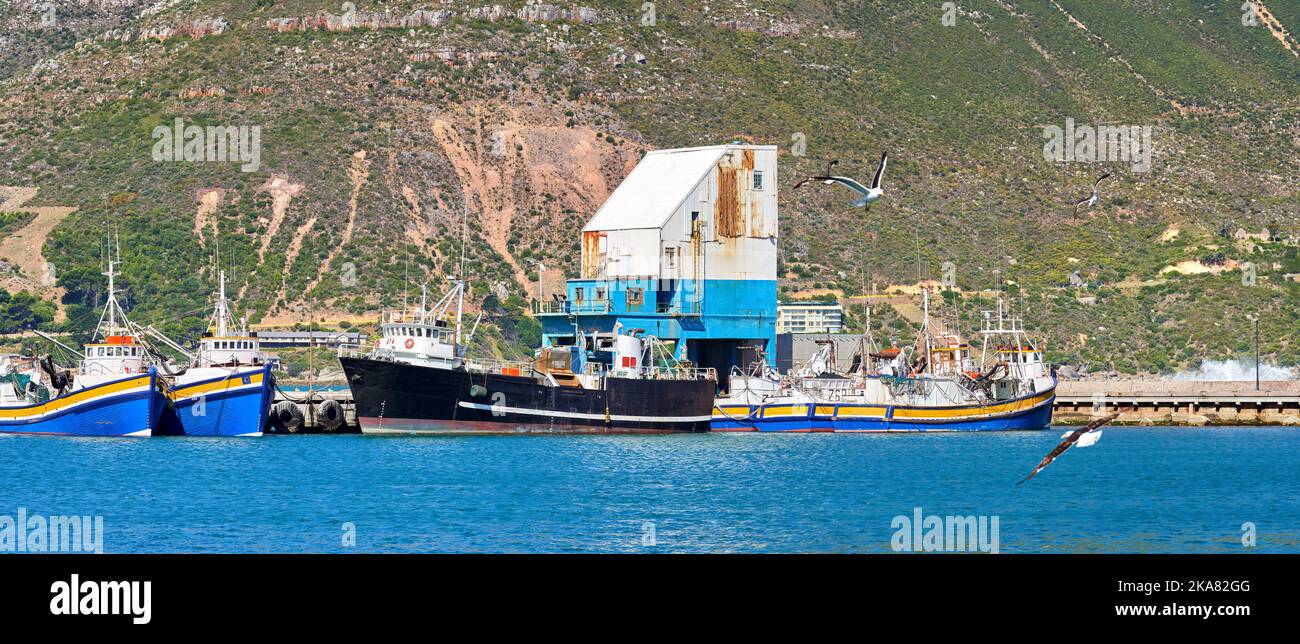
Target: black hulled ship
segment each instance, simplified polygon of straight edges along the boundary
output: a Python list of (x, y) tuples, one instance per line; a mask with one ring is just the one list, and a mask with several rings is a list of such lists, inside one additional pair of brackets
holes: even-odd
[[(364, 434), (522, 433), (642, 433), (701, 432), (709, 429), (717, 379), (710, 372), (674, 362), (655, 338), (617, 328), (598, 345), (608, 349), (589, 362), (579, 346), (539, 348), (532, 362), (514, 363), (484, 362), (465, 359), (460, 329), (463, 284), (457, 283), (433, 308), (426, 308), (424, 296), (418, 309), (383, 315), (378, 344), (368, 351), (344, 348), (339, 357), (353, 396), (357, 419)], [(443, 319), (454, 300), (457, 308), (454, 325)]]

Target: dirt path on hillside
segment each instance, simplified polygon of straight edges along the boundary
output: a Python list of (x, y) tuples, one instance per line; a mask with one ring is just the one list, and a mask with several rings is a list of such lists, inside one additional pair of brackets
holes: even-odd
[[(301, 299), (301, 297), (290, 300), (287, 295), (287, 277), (290, 273), (291, 267), (299, 254), (306, 236), (315, 230), (318, 217), (313, 215), (302, 225), (297, 228), (286, 253), (280, 286), (276, 298), (273, 302), (273, 306), (277, 306), (282, 300), (286, 306)], [(326, 269), (322, 266), (321, 271), (312, 283), (313, 286), (323, 276)], [(311, 290), (309, 289), (299, 294), (300, 297)]]
[(267, 229), (259, 249), (259, 263), (265, 254), (284, 221), (287, 211), (293, 199), (304, 187), (300, 184), (292, 183), (288, 177), (277, 176), (270, 179), (257, 190), (261, 192), (265, 192), (271, 195), (272, 201), (272, 214)]
[[(271, 206), (272, 210), (266, 233), (262, 238), (258, 253), (258, 263), (261, 264), (265, 254), (284, 221), (288, 209), (294, 197), (302, 191), (304, 185), (294, 183), (286, 176), (273, 176), (268, 181), (258, 188), (258, 193), (265, 192), (271, 196), (272, 202)], [(296, 255), (300, 250), (302, 238), (299, 234), (294, 238), (285, 256)], [(240, 289), (235, 299), (242, 301), (251, 281), (247, 281)], [(283, 294), (283, 275), (282, 278), (281, 294)]]
[(23, 228), (0, 240), (0, 258), (17, 268), (19, 275), (10, 280), (9, 286), (38, 293), (47, 299), (52, 299), (56, 307), (56, 321), (64, 320), (66, 315), (62, 301), (64, 290), (54, 286), (58, 267), (49, 265), (43, 253), (43, 247), (51, 232), (64, 218), (76, 211), (76, 207), (25, 207), (26, 203), (37, 196), (38, 187), (10, 187), (0, 186), (0, 195), (4, 195), (0, 207), (2, 212), (31, 212), (36, 216)]
[[(371, 162), (365, 150), (361, 150), (354, 153), (351, 157), (351, 163), (349, 174), (352, 185), (349, 203), (349, 214), (340, 240), (330, 251), (321, 265), (321, 270), (302, 292), (304, 296), (309, 293), (330, 273), (332, 264), (334, 260), (350, 241), (355, 231), (360, 192), (369, 179)], [(295, 239), (295, 245), (301, 247), (301, 235)], [(313, 217), (307, 227), (313, 227), (317, 218)], [(286, 267), (287, 274), (289, 263)]]
[(1254, 4), (1256, 8), (1258, 16), (1263, 25), (1267, 27), (1274, 37), (1290, 52), (1297, 57), (1300, 57), (1300, 44), (1294, 45), (1292, 44), (1290, 35), (1277, 19), (1262, 2), (1256, 0)]
[(201, 245), (206, 245), (208, 229), (212, 229), (215, 236), (217, 232), (215, 222), (211, 217), (219, 209), (223, 202), (225, 191), (219, 188), (209, 188), (198, 191), (197, 198), (199, 205), (196, 211), (195, 224), (195, 233)]
[(1050, 0), (1051, 4), (1062, 14), (1066, 17), (1069, 23), (1084, 32), (1088, 38), (1095, 41), (1105, 50), (1111, 54), (1111, 59), (1123, 66), (1135, 79), (1159, 99), (1169, 102), (1172, 109), (1184, 114), (1188, 112), (1189, 108), (1168, 97), (1165, 92), (1150, 82), (1145, 76), (1140, 73), (1106, 41), (1099, 35), (1091, 30), (1082, 22), (1075, 17), (1055, 0)]

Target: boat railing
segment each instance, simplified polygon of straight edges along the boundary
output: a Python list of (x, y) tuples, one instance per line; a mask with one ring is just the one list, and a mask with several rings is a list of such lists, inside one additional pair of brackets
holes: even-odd
[(702, 303), (699, 301), (669, 301), (667, 302), (658, 302), (656, 308), (656, 313), (664, 314), (699, 315), (702, 310)]
[(810, 378), (797, 381), (801, 388), (829, 392), (851, 391), (863, 389), (863, 380), (858, 378)]
[(97, 361), (82, 361), (79, 365), (79, 375), (116, 375), (123, 372), (112, 369)]
[(672, 380), (690, 380), (707, 379), (717, 381), (716, 369), (700, 367), (643, 367), (640, 371), (641, 377), (647, 379)]
[(520, 376), (530, 376), (533, 371), (533, 363), (528, 361), (511, 361), (466, 359), (464, 363), (466, 370), (475, 373)]
[(365, 358), (370, 356), (371, 350), (364, 345), (359, 343), (341, 343), (337, 349), (337, 357), (342, 358)]
[[(637, 369), (637, 378), (653, 380), (692, 380), (706, 378), (717, 382), (717, 374), (715, 368), (677, 367), (660, 367), (644, 366)], [(612, 370), (607, 364), (596, 362), (587, 362), (584, 368), (584, 375), (593, 376), (604, 378), (612, 375)]]
[(612, 311), (612, 301), (607, 299), (575, 301), (567, 300), (555, 301), (557, 300), (535, 302), (533, 308), (534, 312), (539, 315), (552, 314), (601, 313), (608, 313)]

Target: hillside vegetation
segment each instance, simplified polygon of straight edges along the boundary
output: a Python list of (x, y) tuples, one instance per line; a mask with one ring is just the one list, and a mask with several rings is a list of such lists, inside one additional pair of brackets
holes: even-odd
[[(1053, 358), (1130, 372), (1174, 369), (1242, 353), (1259, 314), (1265, 354), (1294, 365), (1300, 336), (1300, 260), (1289, 240), (1300, 229), (1300, 4), (1263, 2), (1289, 35), (1244, 24), (1240, 2), (1120, 0), (970, 0), (948, 18), (940, 1), (659, 2), (651, 25), (640, 1), (557, 4), (358, 1), (349, 16), (340, 3), (309, 0), (117, 0), (68, 4), (49, 26), (27, 2), (0, 4), (0, 183), (40, 188), (38, 202), (78, 208), (51, 232), (43, 253), (57, 269), (71, 331), (93, 326), (104, 287), (101, 266), (107, 232), (120, 234), (126, 298), (135, 316), (185, 338), (198, 333), (220, 268), (233, 278), (239, 309), (256, 322), (288, 325), (361, 318), (401, 301), (406, 284), (441, 284), (463, 263), (477, 303), (490, 301), (483, 348), (515, 356), (537, 337), (535, 322), (520, 319), (540, 261), (576, 276), (579, 228), (646, 150), (743, 140), (780, 145), (782, 292), (827, 288), (846, 296), (948, 276), (951, 289), (935, 306), (968, 328), (992, 302), (973, 293), (999, 286), (1048, 338)], [(1044, 126), (1066, 127), (1067, 123), (1151, 127), (1152, 167), (1144, 172), (1123, 161), (1067, 162), (1044, 159)], [(179, 119), (186, 125), (260, 127), (260, 160), (250, 173), (237, 162), (155, 161), (155, 130)], [(866, 212), (850, 206), (847, 190), (815, 184), (793, 192), (793, 183), (838, 158), (838, 171), (866, 180), (886, 147), (891, 153), (885, 198)], [(1073, 209), (1103, 171), (1113, 173), (1092, 209)]]

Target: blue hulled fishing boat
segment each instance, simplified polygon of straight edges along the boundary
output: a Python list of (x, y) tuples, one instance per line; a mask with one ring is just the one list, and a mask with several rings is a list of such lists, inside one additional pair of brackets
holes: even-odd
[(924, 317), (915, 348), (878, 348), (869, 332), (863, 336), (848, 373), (834, 373), (834, 345), (826, 342), (804, 367), (783, 377), (761, 365), (757, 373), (732, 375), (730, 393), (715, 400), (711, 427), (713, 431), (830, 432), (885, 432), (1039, 430), (1050, 426), (1057, 382), (1036, 341), (1027, 334), (1018, 318), (1005, 316), (999, 299), (996, 319), (986, 312), (980, 359), (972, 358), (972, 348), (959, 336), (934, 327), (930, 321), (927, 297)]
[(78, 369), (59, 368), (48, 355), (42, 360), (5, 359), (0, 362), (0, 433), (82, 436), (150, 436), (156, 431), (162, 416), (170, 405), (168, 385), (151, 365), (145, 345), (140, 344), (115, 296), (114, 281), (116, 260), (108, 262), (108, 299), (91, 342), (85, 345)]
[[(212, 319), (209, 328), (215, 331), (205, 333), (193, 355), (186, 352), (192, 360), (191, 365), (174, 375), (173, 398), (175, 412), (165, 419), (166, 433), (193, 436), (261, 436), (264, 432), (273, 396), (274, 380), (270, 366), (261, 352), (256, 334), (248, 332), (245, 324), (236, 325), (225, 294), (225, 274), (222, 270)], [(185, 352), (180, 346), (165, 339), (175, 350)]]

